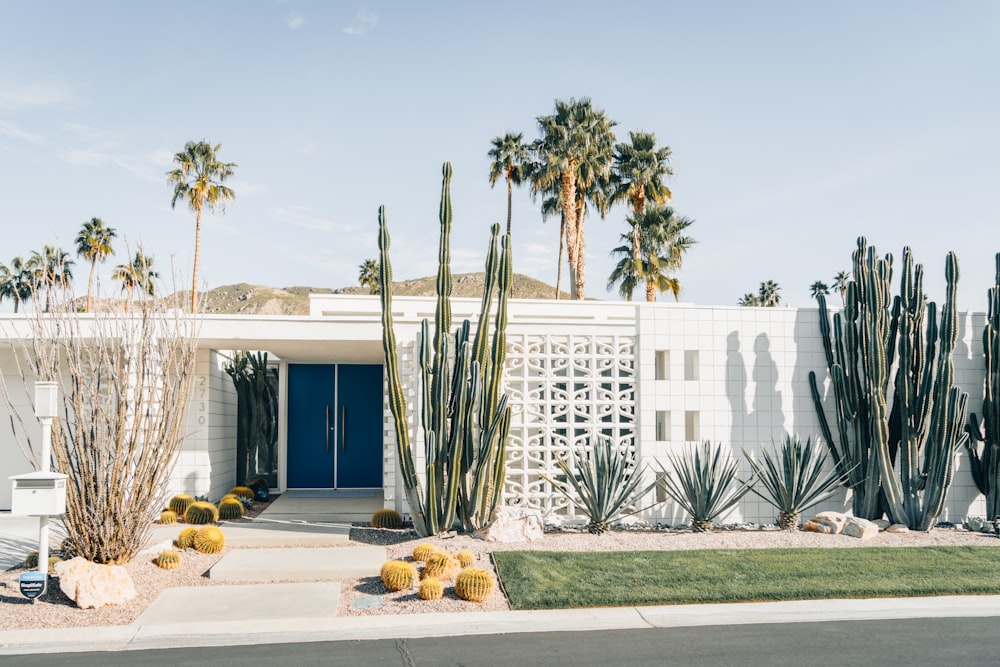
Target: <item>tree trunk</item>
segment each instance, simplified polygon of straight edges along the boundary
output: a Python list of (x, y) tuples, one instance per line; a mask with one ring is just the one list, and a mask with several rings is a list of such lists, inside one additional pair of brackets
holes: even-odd
[(657, 299), (657, 292), (655, 284), (652, 280), (647, 280), (646, 285), (646, 302), (655, 302)]
[(203, 202), (199, 202), (196, 211), (196, 231), (194, 259), (191, 299), (191, 314), (196, 313), (197, 301), (197, 295), (198, 273), (200, 257), (200, 236), (202, 208)]
[(581, 200), (577, 202), (576, 215), (576, 266), (574, 274), (574, 298), (578, 300), (585, 300), (585, 237), (584, 228), (585, 202)]
[(19, 306), (20, 300), (19, 298), (16, 294), (14, 297), (14, 313), (17, 314)]
[(566, 222), (566, 244), (567, 256), (572, 280), (571, 289), (571, 299), (577, 299), (578, 271), (577, 241), (578, 227), (576, 217), (576, 161), (571, 160), (568, 166), (561, 174), (561, 190), (560, 195), (562, 212)]
[(86, 312), (91, 312), (92, 300), (92, 288), (93, 278), (96, 266), (96, 256), (92, 261), (91, 268), (88, 279), (88, 287), (86, 303)]
[(633, 205), (634, 223), (632, 232), (633, 240), (632, 244), (633, 260), (636, 267), (640, 266), (641, 258), (641, 246), (640, 242), (641, 236), (641, 217), (644, 210), (644, 191), (640, 188), (633, 197)]
[[(561, 213), (561, 218), (559, 236), (559, 246), (557, 268), (557, 277), (555, 287), (555, 299), (560, 300), (560, 288), (562, 272), (562, 260), (564, 248), (564, 239), (566, 224), (565, 214)], [(15, 304), (15, 313), (16, 311), (16, 302)]]
[(508, 175), (507, 182), (507, 202), (508, 206), (507, 215), (507, 235), (511, 234), (512, 203), (512, 180)]

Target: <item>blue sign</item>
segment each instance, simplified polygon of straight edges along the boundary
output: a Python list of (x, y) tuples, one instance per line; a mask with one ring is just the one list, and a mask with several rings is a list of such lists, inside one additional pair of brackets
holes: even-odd
[(19, 578), (20, 593), (29, 599), (35, 599), (45, 592), (47, 578), (47, 574), (37, 571), (23, 572)]

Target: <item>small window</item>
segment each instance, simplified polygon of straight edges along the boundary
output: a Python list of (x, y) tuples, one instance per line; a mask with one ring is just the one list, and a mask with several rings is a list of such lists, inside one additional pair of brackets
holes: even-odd
[(656, 483), (655, 494), (656, 502), (659, 503), (666, 502), (669, 498), (664, 487), (664, 483), (669, 474), (666, 472), (656, 472), (655, 474), (657, 485)]
[(670, 411), (656, 411), (656, 440), (662, 442), (670, 440)]
[(696, 442), (700, 440), (700, 416), (698, 411), (685, 411), (685, 441), (690, 442)]
[(655, 379), (659, 381), (670, 379), (670, 352), (665, 350), (656, 351)]
[(684, 353), (684, 379), (688, 381), (695, 381), (700, 379), (699, 368), (699, 352), (695, 350), (686, 350)]

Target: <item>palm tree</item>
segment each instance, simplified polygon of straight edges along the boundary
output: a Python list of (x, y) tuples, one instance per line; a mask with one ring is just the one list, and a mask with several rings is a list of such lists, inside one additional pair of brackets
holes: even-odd
[(222, 183), (233, 175), (238, 166), (234, 163), (223, 163), (216, 158), (222, 144), (213, 145), (204, 140), (199, 142), (187, 142), (183, 151), (176, 154), (174, 158), (177, 168), (168, 172), (168, 182), (174, 186), (173, 197), (171, 203), (173, 209), (181, 198), (186, 201), (196, 217), (196, 229), (191, 301), (191, 313), (196, 312), (198, 273), (200, 254), (200, 237), (202, 212), (205, 207), (214, 211), (217, 205), (224, 210), (226, 202), (234, 200), (235, 192)]
[(816, 299), (821, 295), (825, 296), (829, 294), (829, 288), (827, 284), (818, 280), (810, 285), (811, 298)]
[[(684, 254), (697, 241), (682, 233), (695, 221), (682, 216), (676, 216), (672, 208), (656, 204), (646, 207), (642, 215), (630, 215), (626, 220), (631, 229), (620, 237), (623, 244), (611, 250), (611, 255), (620, 257), (608, 280), (609, 290), (617, 284), (621, 295), (631, 302), (634, 291), (640, 282), (646, 282), (646, 301), (651, 302), (656, 300), (657, 293), (670, 291), (678, 301), (681, 288), (679, 280), (669, 274), (680, 269)], [(635, 261), (633, 252), (637, 236), (641, 253), (639, 262)]]
[(761, 305), (757, 294), (747, 292), (738, 300), (738, 305), (746, 307), (757, 307)]
[(763, 307), (775, 307), (779, 305), (781, 300), (780, 291), (780, 286), (772, 280), (769, 280), (761, 283), (758, 292), (759, 305)]
[(9, 266), (0, 264), (0, 298), (11, 298), (14, 302), (14, 313), (18, 312), (20, 304), (32, 298), (33, 290), (33, 284), (32, 273), (24, 259), (20, 256), (13, 258)]
[(154, 261), (153, 257), (144, 255), (141, 248), (135, 253), (131, 263), (117, 265), (112, 274), (112, 279), (122, 282), (122, 291), (128, 292), (125, 309), (129, 312), (134, 291), (138, 289), (143, 294), (149, 297), (155, 296), (156, 280), (161, 276), (153, 269)]
[(69, 257), (68, 253), (61, 248), (45, 245), (41, 253), (34, 251), (26, 264), (34, 290), (44, 290), (46, 295), (44, 311), (48, 313), (52, 304), (52, 291), (57, 288), (67, 288), (71, 285), (73, 277), (71, 268), (74, 263)]
[(380, 294), (379, 283), (380, 262), (376, 259), (371, 258), (365, 260), (359, 267), (359, 272), (358, 281), (361, 286), (367, 286), (369, 290), (369, 294)]
[(507, 186), (507, 234), (511, 235), (512, 199), (512, 190), (514, 185), (520, 185), (527, 181), (530, 174), (532, 161), (529, 146), (523, 143), (523, 134), (509, 132), (501, 137), (496, 137), (491, 140), (492, 147), (487, 154), (492, 160), (490, 165), (489, 182), (491, 189), (499, 178), (504, 178)]
[[(629, 201), (634, 215), (639, 216), (643, 214), (646, 201), (662, 204), (672, 199), (672, 193), (665, 183), (665, 177), (673, 174), (669, 161), (672, 153), (669, 147), (657, 148), (655, 134), (644, 132), (630, 132), (630, 142), (616, 144), (614, 151), (614, 188), (613, 201)], [(641, 260), (640, 235), (633, 235), (633, 260), (637, 263)]]
[(837, 290), (840, 294), (842, 299), (842, 304), (846, 301), (846, 296), (847, 286), (850, 280), (850, 275), (848, 271), (840, 271), (835, 275), (833, 283), (833, 289)]
[(562, 232), (565, 236), (566, 248), (572, 280), (571, 293), (573, 299), (585, 299), (585, 238), (583, 220), (580, 213), (584, 208), (577, 192), (577, 188), (588, 183), (595, 184), (609, 177), (613, 161), (614, 134), (611, 129), (616, 123), (608, 119), (603, 111), (594, 109), (589, 98), (571, 99), (567, 102), (556, 100), (554, 114), (537, 118), (542, 137), (531, 146), (538, 160), (532, 175), (533, 192), (552, 192), (558, 189), (561, 214), (563, 218)]
[(92, 288), (94, 275), (97, 262), (102, 262), (109, 256), (114, 254), (111, 242), (116, 236), (116, 230), (106, 226), (100, 218), (95, 217), (84, 223), (76, 238), (77, 255), (90, 262), (91, 266), (88, 281), (86, 307), (86, 312), (90, 312), (92, 303)]

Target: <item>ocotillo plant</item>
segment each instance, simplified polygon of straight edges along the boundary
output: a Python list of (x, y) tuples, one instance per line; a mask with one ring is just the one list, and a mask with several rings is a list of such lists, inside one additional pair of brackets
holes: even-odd
[[(470, 339), (471, 323), (465, 319), (452, 335), (450, 250), (451, 210), (450, 188), (451, 164), (445, 162), (439, 215), (440, 229), (437, 299), (433, 337), (429, 320), (423, 320), (417, 354), (420, 380), (420, 425), (424, 433), (425, 457), (424, 480), (418, 474), (407, 421), (407, 408), (398, 363), (398, 353), (392, 315), (392, 269), (389, 251), (390, 239), (383, 206), (379, 208), (380, 290), (384, 349), (390, 409), (394, 419), (398, 467), (415, 530), (421, 537), (451, 530), (458, 512), (464, 530), (469, 531), (484, 525), (501, 500), (506, 470), (506, 443), (510, 421), (510, 409), (501, 388), (506, 349), (507, 298), (510, 292), (511, 272), (509, 236), (498, 244), (499, 224), (493, 224), (486, 264), (486, 282), (474, 338)], [(491, 344), (488, 334), (494, 291), (498, 297)]]
[(972, 462), (971, 471), (978, 490), (986, 496), (986, 512), (988, 521), (1000, 520), (1000, 252), (996, 256), (995, 284), (988, 292), (988, 306), (987, 319), (983, 334), (983, 347), (986, 370), (982, 408), (982, 421), (972, 412), (966, 429), (970, 439), (966, 443)]
[[(946, 263), (947, 294), (940, 321), (940, 337), (935, 303), (926, 301), (922, 287), (922, 265), (914, 265), (909, 247), (904, 249), (900, 295), (889, 301), (889, 287), (892, 275), (892, 255), (880, 259), (862, 236), (854, 253), (854, 279), (848, 284), (844, 312), (833, 315), (833, 338), (824, 297), (820, 296), (820, 325), (836, 409), (837, 438), (832, 433), (821, 400), (815, 373), (809, 373), (810, 385), (823, 434), (846, 485), (853, 490), (853, 509), (856, 516), (877, 520), (885, 513), (893, 521), (917, 530), (928, 530), (940, 514), (953, 477), (955, 453), (968, 438), (960, 429), (965, 420), (967, 394), (954, 387), (952, 355), (957, 338), (956, 290), (959, 274), (956, 256), (949, 252)], [(888, 402), (890, 386), (894, 389), (891, 407)]]

